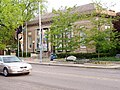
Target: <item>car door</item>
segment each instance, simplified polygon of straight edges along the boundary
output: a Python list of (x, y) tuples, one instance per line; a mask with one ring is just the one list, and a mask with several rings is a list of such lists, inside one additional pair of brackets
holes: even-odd
[(1, 57), (0, 58), (0, 72), (4, 71), (3, 70), (4, 65)]

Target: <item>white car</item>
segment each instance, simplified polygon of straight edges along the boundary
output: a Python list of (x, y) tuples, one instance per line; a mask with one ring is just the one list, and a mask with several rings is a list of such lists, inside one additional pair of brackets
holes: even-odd
[(31, 65), (27, 63), (22, 61), (22, 60), (15, 56), (5, 55), (7, 56), (0, 56), (0, 73), (1, 73), (6, 77), (10, 74), (21, 74), (19, 73), (23, 74), (21, 73), (29, 74), (31, 72), (32, 68), (32, 66)]

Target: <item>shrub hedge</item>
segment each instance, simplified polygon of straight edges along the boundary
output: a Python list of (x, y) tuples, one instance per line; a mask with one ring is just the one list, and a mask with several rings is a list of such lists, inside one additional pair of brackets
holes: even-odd
[[(67, 53), (67, 56), (71, 56), (72, 55), (78, 58), (82, 59), (86, 59), (97, 58), (98, 57), (98, 53)], [(102, 57), (106, 57), (115, 56), (108, 53), (100, 53), (99, 56)], [(56, 55), (58, 56), (56, 57), (61, 58), (65, 58), (66, 57), (66, 53), (60, 53)]]
[(120, 61), (120, 58), (112, 57), (101, 57), (98, 59), (99, 58), (94, 58), (91, 60), (103, 61)]
[[(27, 57), (31, 57), (31, 53), (29, 52), (27, 52), (27, 56), (26, 56), (26, 52), (23, 52), (23, 57)], [(19, 57), (22, 57), (22, 52), (19, 52)], [(16, 52), (16, 56), (18, 56), (18, 52)]]

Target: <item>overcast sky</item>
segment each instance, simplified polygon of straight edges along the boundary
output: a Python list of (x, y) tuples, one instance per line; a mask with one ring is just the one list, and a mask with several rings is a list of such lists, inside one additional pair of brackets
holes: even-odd
[[(61, 6), (66, 7), (64, 6), (73, 7), (75, 5), (79, 6), (82, 5), (90, 3), (92, 3), (92, 1), (101, 1), (103, 4), (111, 9), (117, 11), (115, 12), (120, 12), (120, 0), (47, 0), (48, 2), (47, 7), (48, 5), (48, 12), (51, 12), (53, 7), (55, 10), (56, 8), (56, 10), (60, 8)], [(113, 7), (113, 5), (114, 5), (114, 6)]]

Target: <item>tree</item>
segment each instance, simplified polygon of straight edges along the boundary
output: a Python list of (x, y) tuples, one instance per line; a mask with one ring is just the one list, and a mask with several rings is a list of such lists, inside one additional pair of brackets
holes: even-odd
[(41, 6), (44, 10), (45, 7), (44, 7), (44, 2), (46, 2), (46, 0), (1, 0), (0, 3), (0, 37), (1, 35), (0, 40), (0, 49), (5, 49), (5, 48), (7, 44), (11, 44), (11, 42), (9, 42), (12, 36), (14, 36), (15, 32), (15, 31), (18, 27), (23, 25), (26, 21), (28, 21), (33, 18), (35, 14), (33, 13), (36, 13), (38, 10), (38, 2), (39, 2), (43, 3)]
[(120, 13), (118, 13), (117, 16), (113, 22), (115, 30), (116, 34), (117, 32), (116, 39), (118, 39), (117, 42), (116, 48), (113, 50), (117, 52), (115, 53), (120, 53)]
[[(57, 15), (53, 18), (53, 22), (52, 24), (49, 32), (48, 33), (48, 38), (51, 43), (52, 46), (54, 47), (53, 52), (54, 50), (54, 49), (60, 51), (65, 51), (67, 54), (67, 51), (74, 51), (78, 48), (80, 48), (80, 45), (83, 45), (87, 47), (88, 48), (96, 48), (96, 52), (98, 53), (98, 58), (100, 52), (108, 52), (114, 48), (116, 48), (117, 40), (115, 37), (116, 37), (116, 32), (114, 32), (114, 28), (113, 27), (112, 22), (114, 19), (115, 18), (107, 14), (107, 9), (103, 9), (100, 3), (94, 3), (96, 8), (95, 12), (88, 14), (81, 14), (78, 16), (77, 14), (73, 14), (72, 9), (68, 8), (68, 9), (66, 8), (63, 10), (54, 11), (55, 15)], [(87, 27), (82, 25), (78, 27), (75, 26), (74, 22), (78, 21), (79, 20), (86, 20), (90, 21), (90, 25), (89, 23), (90, 28)], [(69, 35), (71, 35), (71, 38), (68, 38)], [(83, 33), (82, 34), (82, 35), (79, 34)]]
[(57, 11), (53, 10), (53, 12), (55, 16), (53, 19), (53, 22), (50, 28), (50, 31), (48, 31), (48, 38), (51, 43), (51, 44), (53, 48), (53, 52), (54, 54), (56, 49), (59, 53), (59, 51), (63, 51), (66, 52), (67, 55), (67, 52), (73, 51), (78, 47), (79, 43), (79, 42), (76, 41), (79, 39), (77, 35), (73, 33), (73, 26), (74, 22), (78, 19), (78, 14), (76, 13), (72, 13), (72, 10), (74, 9), (65, 7), (64, 9), (60, 9)]
[(12, 17), (15, 16), (17, 17), (18, 13), (16, 11), (20, 12), (18, 11), (20, 10), (16, 7), (14, 6), (16, 5), (12, 5), (14, 4), (10, 1), (12, 0), (1, 0), (0, 5), (1, 5), (0, 12), (0, 35), (1, 33), (0, 38), (0, 49), (4, 49), (6, 46), (6, 42), (8, 42), (10, 38), (13, 34), (14, 30), (13, 30), (15, 27), (17, 23), (17, 20)]
[(114, 29), (112, 24), (113, 18), (113, 17), (107, 14), (105, 9), (102, 8), (102, 6), (100, 6), (100, 4), (95, 3), (97, 11), (98, 12), (93, 12), (88, 20), (92, 21), (91, 22), (92, 28), (91, 28), (88, 30), (84, 31), (87, 37), (86, 36), (85, 42), (84, 44), (89, 47), (92, 46), (96, 46), (96, 50), (98, 54), (98, 59), (99, 57), (99, 53), (101, 52), (105, 53), (103, 52), (109, 53), (112, 49), (116, 47), (117, 41), (115, 37), (116, 37), (116, 32), (114, 32)]

